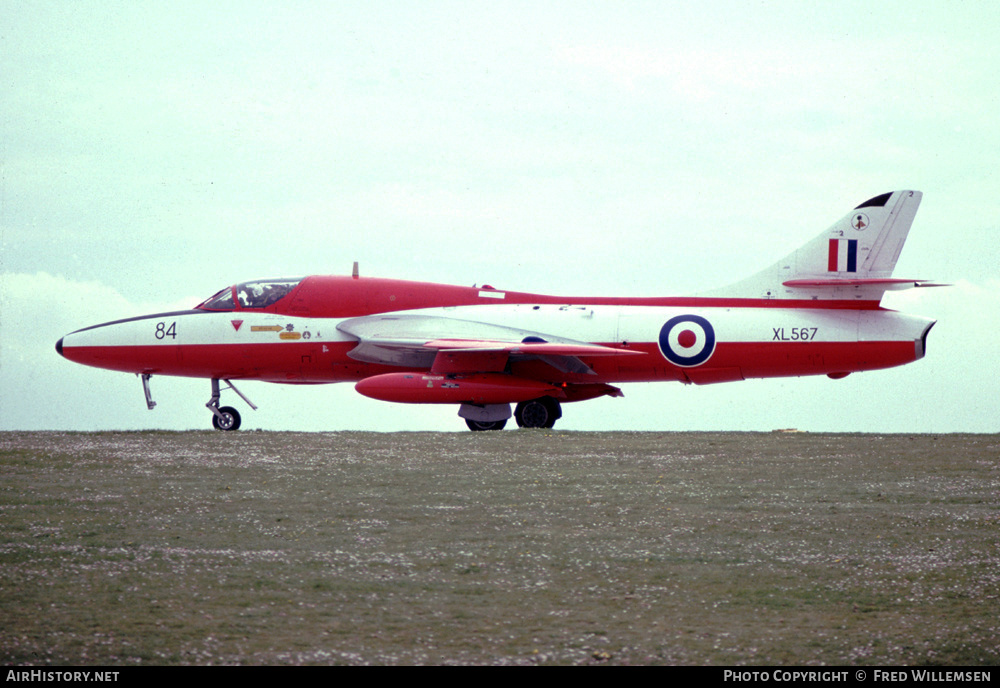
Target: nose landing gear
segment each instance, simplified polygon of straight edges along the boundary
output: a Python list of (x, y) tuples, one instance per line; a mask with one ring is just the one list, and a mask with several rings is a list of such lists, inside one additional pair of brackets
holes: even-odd
[[(212, 424), (215, 429), (226, 431), (234, 431), (239, 429), (241, 424), (241, 417), (238, 411), (231, 406), (219, 407), (221, 392), (219, 379), (211, 378), (212, 392), (211, 400), (205, 405), (212, 413)], [(148, 410), (153, 410), (156, 405), (152, 398), (150, 387), (150, 379), (152, 375), (147, 372), (140, 375)], [(257, 410), (256, 406), (227, 379), (225, 379), (228, 388), (237, 393), (253, 410)]]
[[(229, 406), (219, 407), (221, 392), (218, 378), (211, 378), (212, 396), (206, 406), (213, 413), (212, 424), (215, 429), (226, 431), (233, 431), (238, 430), (241, 424), (241, 416), (235, 408)], [(256, 406), (227, 379), (224, 382), (254, 410), (258, 410)]]

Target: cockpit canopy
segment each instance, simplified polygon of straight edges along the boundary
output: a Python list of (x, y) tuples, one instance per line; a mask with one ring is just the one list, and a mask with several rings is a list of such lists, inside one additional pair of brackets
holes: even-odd
[(280, 279), (262, 280), (246, 282), (224, 288), (196, 307), (205, 310), (225, 311), (249, 309), (264, 309), (274, 304), (286, 296), (301, 282), (302, 278)]

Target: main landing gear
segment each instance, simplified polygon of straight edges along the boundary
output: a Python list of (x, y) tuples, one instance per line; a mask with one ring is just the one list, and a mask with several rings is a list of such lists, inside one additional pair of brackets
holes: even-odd
[[(219, 407), (221, 392), (218, 378), (211, 379), (212, 393), (211, 400), (205, 405), (213, 413), (212, 424), (215, 429), (225, 431), (233, 431), (238, 430), (241, 424), (241, 416), (235, 408), (229, 406)], [(228, 380), (222, 380), (255, 411), (256, 406)]]
[[(548, 396), (518, 403), (513, 415), (518, 426), (522, 428), (552, 428), (562, 414), (560, 404), (555, 398)], [(502, 430), (511, 414), (509, 404), (482, 405), (463, 405), (459, 413), (465, 420), (469, 429), (473, 431), (487, 431)]]
[(526, 428), (552, 428), (562, 414), (560, 404), (556, 399), (548, 396), (518, 403), (514, 412), (515, 419), (519, 427)]

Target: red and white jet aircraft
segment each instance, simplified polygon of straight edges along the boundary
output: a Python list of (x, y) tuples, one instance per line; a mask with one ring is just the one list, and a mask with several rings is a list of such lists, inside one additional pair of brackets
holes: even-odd
[(209, 403), (214, 428), (238, 430), (241, 415), (232, 407), (220, 407), (220, 380), (256, 409), (232, 383), (233, 379), (305, 384), (352, 381), (361, 394), (389, 402), (455, 404), (472, 430), (501, 430), (512, 414), (520, 427), (551, 427), (561, 415), (561, 403), (623, 395), (613, 383), (661, 381), (704, 384), (759, 378), (824, 374), (836, 380), (853, 372), (898, 366), (922, 358), (933, 320), (901, 314), (880, 306), (884, 291), (931, 285), (925, 281), (890, 277), (923, 194), (909, 190), (886, 193), (867, 200), (813, 240), (760, 273), (725, 288), (693, 297), (627, 298), (549, 296), (503, 290), (362, 277), (358, 275), (259, 280), (228, 286), (191, 310), (154, 314), (96, 325), (67, 334), (55, 345), (58, 352), (73, 362), (141, 375), (148, 407), (152, 410), (149, 376), (166, 375), (210, 378), (212, 391)]

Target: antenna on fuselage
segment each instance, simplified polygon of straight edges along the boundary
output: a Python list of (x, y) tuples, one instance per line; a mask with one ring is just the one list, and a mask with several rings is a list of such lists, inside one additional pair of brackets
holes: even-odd
[(358, 279), (359, 277), (359, 265), (358, 261), (354, 261), (353, 265), (352, 276), (353, 279)]

